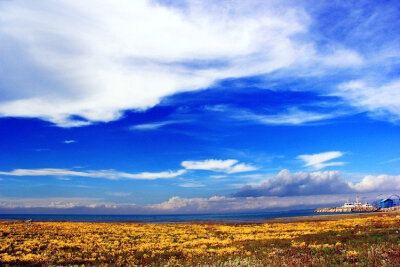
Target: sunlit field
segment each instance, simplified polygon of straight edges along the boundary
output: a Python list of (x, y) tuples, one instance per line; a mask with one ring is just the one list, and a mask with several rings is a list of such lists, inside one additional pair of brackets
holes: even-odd
[(35, 222), (0, 221), (0, 260), (3, 265), (68, 265), (72, 264), (97, 265), (106, 265), (111, 263), (116, 265), (175, 266), (262, 266), (266, 265), (283, 266), (303, 266), (307, 265), (320, 266), (342, 265), (379, 266), (400, 266), (400, 236), (399, 231), (400, 217), (395, 214), (353, 216), (342, 218), (336, 216), (329, 220), (311, 220), (288, 222), (271, 222), (260, 224), (227, 224), (209, 223), (158, 224), (118, 223)]

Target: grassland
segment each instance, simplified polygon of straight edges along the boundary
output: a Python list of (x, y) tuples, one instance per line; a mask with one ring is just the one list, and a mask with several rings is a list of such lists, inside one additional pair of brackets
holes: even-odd
[(40, 222), (0, 221), (0, 265), (77, 265), (98, 266), (111, 264), (122, 266), (142, 265), (147, 266), (294, 266), (400, 266), (400, 216), (395, 214), (375, 214), (345, 217), (337, 216), (327, 219), (308, 219), (286, 222), (269, 222), (261, 224), (242, 224), (202, 223), (166, 224), (109, 223)]

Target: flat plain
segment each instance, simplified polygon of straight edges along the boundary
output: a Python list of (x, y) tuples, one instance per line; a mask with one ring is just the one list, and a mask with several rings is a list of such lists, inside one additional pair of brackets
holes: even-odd
[(112, 223), (0, 221), (0, 265), (39, 265), (43, 266), (56, 265), (71, 265), (100, 266), (104, 265), (129, 266), (305, 266), (400, 266), (400, 213), (385, 213), (383, 214), (367, 214), (347, 216), (325, 216), (269, 221), (262, 223), (229, 224), (225, 223), (178, 223), (170, 224)]

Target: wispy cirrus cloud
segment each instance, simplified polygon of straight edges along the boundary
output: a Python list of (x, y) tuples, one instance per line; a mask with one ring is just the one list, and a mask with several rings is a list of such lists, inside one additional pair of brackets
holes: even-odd
[(289, 108), (286, 112), (269, 115), (256, 114), (252, 112), (246, 111), (242, 111), (232, 114), (231, 116), (236, 119), (240, 120), (249, 121), (249, 120), (257, 123), (271, 125), (298, 125), (322, 121), (338, 117), (343, 115), (345, 113), (341, 112), (321, 113), (306, 111), (301, 110), (297, 108)]
[(187, 122), (185, 121), (179, 121), (173, 120), (169, 120), (167, 121), (155, 122), (143, 124), (139, 124), (131, 126), (130, 129), (133, 130), (153, 130), (158, 129), (164, 126), (173, 124), (177, 124)]
[(328, 151), (330, 152), (326, 152), (314, 154), (307, 154), (299, 155), (297, 158), (305, 162), (305, 167), (311, 167), (317, 170), (330, 166), (340, 166), (346, 164), (343, 162), (335, 162), (329, 161), (343, 156), (344, 154), (343, 152), (337, 151)]
[(69, 140), (64, 140), (64, 142), (62, 143), (69, 144), (76, 143), (76, 140), (71, 139)]
[(131, 195), (131, 193), (129, 192), (106, 192), (105, 194), (109, 196), (120, 197), (126, 197)]
[(38, 149), (33, 149), (37, 152), (43, 152), (50, 151), (50, 149), (44, 148), (36, 148)]
[(189, 170), (205, 170), (219, 172), (232, 173), (247, 172), (252, 171), (257, 169), (256, 167), (243, 163), (239, 163), (239, 161), (234, 159), (221, 160), (213, 159), (207, 159), (209, 160), (195, 161), (183, 161), (181, 164), (183, 167)]
[(398, 162), (400, 161), (400, 157), (396, 157), (398, 158), (395, 158), (382, 162), (383, 164), (387, 164), (391, 163)]
[(62, 181), (69, 181), (72, 179), (68, 177), (66, 177), (60, 176), (62, 177), (58, 177), (55, 179)]
[(74, 208), (80, 206), (84, 206), (90, 208), (97, 206), (100, 202), (102, 198), (84, 198), (86, 197), (81, 198), (77, 197), (67, 198), (8, 198), (0, 197), (0, 208), (6, 209), (27, 208), (29, 209), (34, 208), (60, 209), (65, 209)]
[(179, 184), (179, 187), (188, 188), (195, 188), (202, 187), (206, 186), (202, 183), (193, 182), (189, 182), (187, 183), (183, 183)]
[(279, 110), (270, 111), (269, 114), (264, 114), (260, 112), (255, 112), (248, 109), (240, 108), (227, 105), (217, 105), (213, 106), (206, 106), (205, 110), (223, 114), (226, 118), (230, 118), (234, 120), (269, 125), (285, 125), (290, 126), (305, 125), (323, 122), (340, 117), (353, 114), (356, 112), (348, 108), (339, 110), (326, 110), (325, 112), (307, 111), (295, 106), (284, 109), (283, 111)]
[(225, 175), (211, 175), (208, 177), (215, 179), (221, 179), (226, 178), (229, 176)]
[(335, 93), (348, 101), (352, 105), (364, 110), (368, 111), (371, 116), (393, 122), (400, 122), (400, 80), (396, 79), (386, 83), (374, 83), (367, 80), (354, 80), (340, 84), (338, 87), (340, 89)]
[[(207, 88), (216, 81), (227, 78), (252, 76), (280, 71), (292, 76), (298, 73), (305, 75), (322, 75), (329, 70), (359, 68), (368, 63), (364, 55), (350, 46), (326, 37), (323, 32), (313, 32), (314, 19), (305, 5), (288, 2), (278, 4), (273, 2), (257, 1), (244, 2), (186, 1), (184, 5), (171, 5), (162, 1), (121, 1), (112, 5), (106, 0), (73, 1), (56, 1), (45, 0), (35, 4), (24, 1), (4, 1), (0, 3), (0, 36), (3, 45), (0, 49), (0, 57), (7, 69), (2, 77), (2, 89), (7, 98), (0, 104), (0, 116), (10, 116), (42, 118), (63, 127), (72, 127), (88, 125), (94, 122), (107, 122), (120, 118), (125, 110), (145, 110), (159, 103), (163, 97), (180, 92)], [(288, 124), (300, 124), (302, 119), (293, 117), (290, 113), (278, 115)], [(329, 115), (305, 113), (306, 121), (320, 120)], [(277, 123), (280, 118), (271, 116), (257, 119), (269, 123)], [(320, 39), (326, 40), (327, 44), (321, 50), (318, 45)], [(56, 15), (52, 10), (65, 10)]]
[(53, 176), (77, 177), (100, 178), (111, 179), (115, 180), (120, 179), (141, 179), (146, 180), (163, 179), (174, 178), (182, 175), (188, 171), (186, 170), (206, 170), (220, 172), (231, 173), (248, 172), (258, 169), (251, 165), (245, 164), (233, 159), (223, 160), (208, 159), (210, 160), (198, 161), (184, 161), (180, 164), (186, 169), (182, 169), (175, 171), (149, 172), (131, 173), (113, 170), (80, 170), (56, 168), (21, 169), (16, 169), (9, 171), (0, 171), (0, 175), (11, 176)]
[(8, 172), (0, 171), (0, 175), (11, 176), (58, 176), (77, 177), (100, 178), (116, 180), (117, 179), (141, 179), (145, 180), (164, 179), (173, 178), (181, 175), (185, 173), (185, 170), (171, 171), (153, 172), (130, 173), (111, 170), (98, 170), (76, 171), (68, 169), (46, 168), (41, 169), (15, 169)]
[[(120, 118), (123, 110), (130, 109), (142, 110), (156, 105), (162, 97), (178, 92), (205, 88), (218, 79), (235, 76), (241, 76), (272, 71), (291, 64), (299, 58), (299, 49), (304, 57), (313, 56), (313, 48), (295, 40), (291, 36), (306, 31), (309, 20), (303, 9), (283, 8), (271, 4), (233, 2), (228, 4), (205, 1), (196, 3), (189, 1), (181, 8), (145, 0), (129, 1), (124, 0), (112, 5), (107, 1), (66, 1), (54, 2), (46, 1), (34, 5), (28, 2), (2, 2), (0, 10), (2, 46), (0, 56), (11, 71), (18, 72), (18, 81), (3, 76), (3, 89), (9, 97), (0, 107), (0, 116), (39, 117), (65, 127), (81, 126), (97, 121), (110, 121)], [(15, 58), (26, 67), (21, 69), (16, 66)], [(56, 16), (51, 10), (65, 10)], [(30, 70), (35, 70), (39, 75), (30, 75)], [(35, 91), (25, 84), (35, 84)], [(77, 120), (71, 115), (79, 115), (83, 120)], [(8, 60), (11, 52), (14, 61)], [(46, 73), (53, 73), (52, 78)], [(110, 38), (114, 38), (111, 45)], [(93, 10), (94, 3), (97, 8)]]

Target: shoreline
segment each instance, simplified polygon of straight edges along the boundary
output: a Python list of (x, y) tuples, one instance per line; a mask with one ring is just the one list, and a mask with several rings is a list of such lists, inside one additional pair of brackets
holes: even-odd
[(347, 213), (333, 213), (323, 214), (317, 213), (308, 215), (292, 216), (285, 216), (266, 219), (264, 220), (250, 221), (242, 220), (244, 221), (236, 220), (199, 220), (177, 221), (144, 221), (126, 220), (104, 221), (99, 220), (97, 221), (73, 220), (51, 220), (29, 219), (4, 219), (0, 218), (0, 222), (24, 222), (28, 223), (33, 222), (47, 222), (70, 223), (87, 223), (114, 224), (226, 224), (230, 225), (239, 224), (252, 224), (277, 223), (306, 222), (328, 221), (341, 219), (352, 218), (360, 218), (372, 216), (387, 216), (387, 214), (399, 214), (400, 216), (400, 211), (395, 212), (361, 212), (357, 213), (353, 212)]

